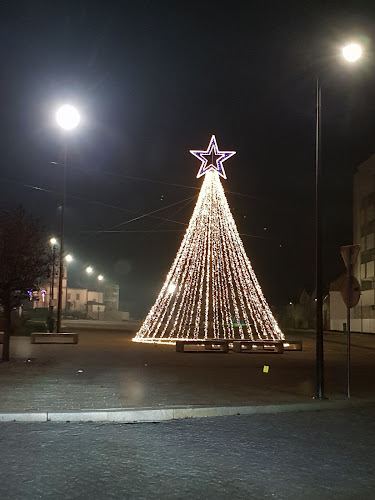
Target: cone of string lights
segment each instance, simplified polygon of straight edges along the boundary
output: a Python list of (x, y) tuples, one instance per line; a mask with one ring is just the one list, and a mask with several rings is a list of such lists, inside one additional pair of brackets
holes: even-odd
[(274, 317), (262, 291), (247, 255), (228, 204), (220, 178), (226, 178), (223, 162), (235, 154), (235, 151), (219, 151), (214, 134), (206, 151), (191, 150), (192, 154), (202, 161), (197, 177), (205, 176), (198, 199), (181, 244), (159, 294), (154, 304), (133, 340), (137, 342), (174, 344), (178, 340), (221, 339), (241, 339), (262, 341), (277, 340), (284, 340), (284, 336)]

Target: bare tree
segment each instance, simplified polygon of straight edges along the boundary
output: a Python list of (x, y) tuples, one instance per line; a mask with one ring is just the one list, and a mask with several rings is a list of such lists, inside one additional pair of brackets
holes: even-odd
[(9, 361), (11, 326), (11, 314), (13, 309), (20, 306), (23, 300), (28, 297), (28, 290), (35, 288), (38, 278), (42, 278), (48, 275), (49, 265), (49, 251), (44, 231), (37, 220), (25, 213), (24, 209), (20, 207), (12, 211), (0, 211), (0, 304), (3, 308), (4, 320), (4, 334), (2, 360)]

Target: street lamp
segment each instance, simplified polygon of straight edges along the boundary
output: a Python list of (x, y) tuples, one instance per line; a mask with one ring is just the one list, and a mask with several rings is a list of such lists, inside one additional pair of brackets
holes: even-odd
[[(98, 287), (98, 320), (100, 320), (100, 308), (99, 291), (99, 285)], [(100, 274), (99, 274), (97, 278), (99, 283), (100, 283), (104, 280), (104, 276)]]
[[(66, 264), (66, 280), (65, 295), (66, 293), (65, 302), (65, 316), (67, 311), (67, 310), (68, 292), (67, 294), (68, 286), (68, 267)], [(71, 254), (67, 254), (65, 258), (67, 264), (71, 263), (74, 260)]]
[[(90, 266), (87, 266), (85, 270), (86, 274), (89, 276), (93, 273), (94, 269)], [(86, 302), (86, 315), (88, 318), (88, 286), (89, 284), (87, 279), (87, 285)]]
[(51, 244), (52, 250), (52, 269), (50, 285), (50, 293), (48, 323), (48, 329), (50, 333), (52, 333), (54, 329), (53, 310), (54, 304), (53, 306), (54, 294), (55, 272), (56, 255), (56, 251), (57, 239), (53, 237), (52, 237), (49, 242)]
[(80, 121), (80, 116), (78, 111), (73, 105), (65, 104), (58, 109), (56, 113), (56, 120), (58, 124), (62, 129), (67, 130), (71, 130), (75, 128), (79, 125)]
[[(324, 359), (323, 336), (323, 301), (322, 278), (322, 233), (321, 188), (322, 163), (321, 160), (321, 87), (319, 79), (317, 77), (316, 88), (316, 133), (315, 178), (315, 211), (316, 230), (315, 237), (316, 279), (316, 382), (316, 399), (324, 399)], [(363, 52), (361, 46), (356, 43), (350, 43), (342, 48), (342, 56), (348, 62), (353, 63), (358, 61), (361, 57)]]
[(342, 50), (342, 54), (345, 60), (349, 62), (355, 62), (361, 58), (362, 56), (362, 48), (359, 44), (355, 43), (351, 43), (345, 46), (344, 46)]
[[(61, 210), (60, 243), (59, 268), (59, 285), (58, 298), (57, 321), (57, 332), (61, 333), (61, 317), (62, 309), (63, 287), (63, 270), (64, 248), (64, 218), (66, 198), (66, 178), (67, 156), (67, 143), (65, 142), (63, 165), (63, 192)], [(72, 105), (67, 104), (62, 106), (57, 110), (56, 117), (57, 124), (65, 131), (70, 131), (76, 128), (80, 121), (80, 116), (78, 111)]]

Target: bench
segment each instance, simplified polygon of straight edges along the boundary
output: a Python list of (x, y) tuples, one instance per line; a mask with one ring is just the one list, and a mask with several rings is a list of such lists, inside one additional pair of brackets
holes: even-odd
[(271, 353), (282, 354), (284, 351), (284, 341), (267, 341), (237, 340), (233, 340), (233, 352), (239, 353), (243, 352), (256, 353)]
[(30, 334), (30, 342), (33, 344), (68, 344), (66, 343), (73, 344), (78, 344), (78, 333), (65, 333), (67, 332), (59, 333), (53, 333), (35, 332)]
[(176, 340), (176, 352), (203, 352), (197, 349), (185, 351), (185, 346), (189, 345), (192, 346), (204, 347), (204, 349), (209, 351), (216, 352), (229, 353), (229, 340), (215, 339), (204, 339), (198, 340)]
[(302, 351), (302, 341), (298, 340), (284, 340), (283, 343), (284, 351)]

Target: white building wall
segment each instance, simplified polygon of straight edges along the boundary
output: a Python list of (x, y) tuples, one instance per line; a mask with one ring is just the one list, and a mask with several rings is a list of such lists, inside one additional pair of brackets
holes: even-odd
[[(63, 279), (62, 302), (62, 309), (69, 311), (78, 311), (85, 312), (87, 309), (87, 301), (103, 304), (100, 308), (101, 313), (106, 309), (103, 303), (103, 293), (98, 291), (91, 291), (86, 289), (66, 288), (66, 279)], [(33, 302), (33, 309), (49, 307), (51, 294), (50, 285), (40, 285), (39, 300)], [(58, 283), (54, 288), (54, 306), (56, 309), (58, 298)], [(45, 294), (41, 292), (45, 290)], [(44, 294), (44, 300), (42, 299)]]
[[(334, 330), (343, 331), (343, 325), (347, 323), (347, 310), (345, 304), (339, 291), (329, 291), (330, 315), (330, 330)], [(354, 316), (351, 312), (351, 318)]]
[[(375, 333), (375, 317), (369, 318), (362, 315), (362, 309), (367, 305), (373, 306), (374, 300), (374, 290), (363, 291), (359, 304), (355, 308), (350, 310), (350, 327), (352, 332), (369, 333)], [(346, 326), (347, 320), (347, 310), (342, 298), (340, 291), (330, 291), (330, 330), (340, 331), (344, 331), (344, 323)]]

